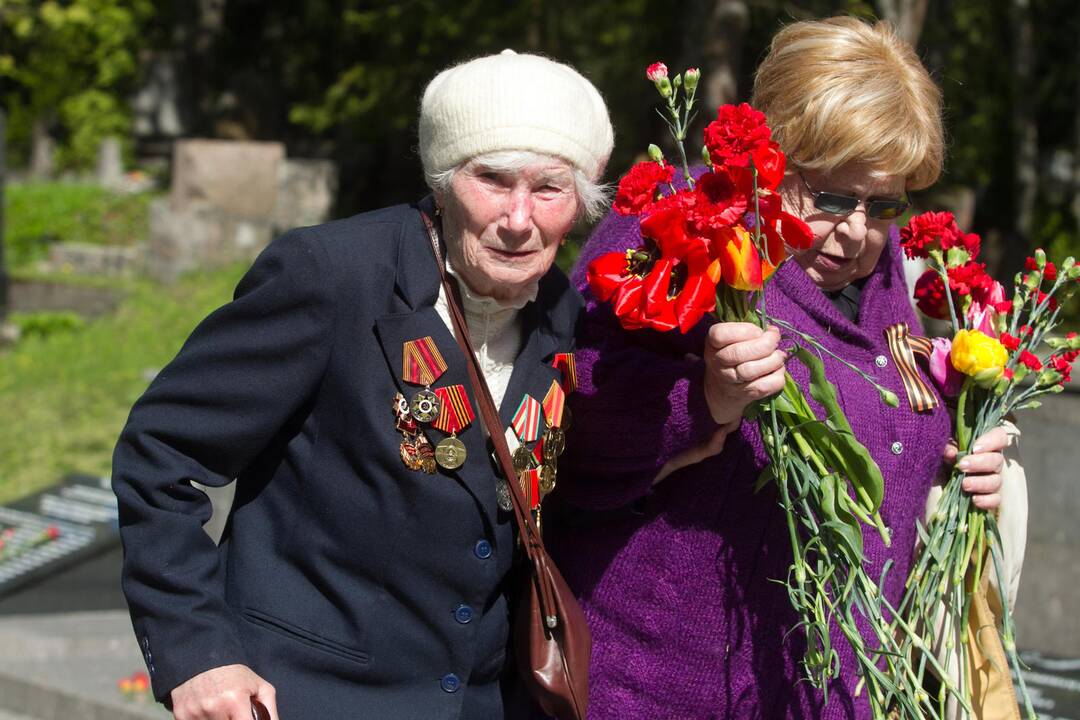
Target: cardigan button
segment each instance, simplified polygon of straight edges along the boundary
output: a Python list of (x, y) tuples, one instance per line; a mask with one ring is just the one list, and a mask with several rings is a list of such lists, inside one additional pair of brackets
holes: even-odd
[(895, 455), (900, 455), (903, 451), (903, 445), (900, 441), (896, 441), (892, 443), (890, 448), (891, 452)]
[(473, 619), (474, 613), (473, 609), (469, 605), (462, 604), (455, 609), (454, 614), (456, 621), (461, 624), (468, 624)]
[(879, 368), (883, 368), (887, 367), (888, 363), (888, 359), (883, 355), (878, 355), (874, 360), (875, 365)]

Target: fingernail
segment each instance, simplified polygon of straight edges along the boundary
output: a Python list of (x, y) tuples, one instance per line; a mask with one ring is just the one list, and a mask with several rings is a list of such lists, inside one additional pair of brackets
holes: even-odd
[(970, 461), (966, 458), (960, 460), (957, 466), (960, 470), (965, 471), (970, 467)]
[(983, 448), (984, 447), (980, 444), (976, 444), (972, 447), (971, 452), (974, 453), (978, 453), (982, 452)]

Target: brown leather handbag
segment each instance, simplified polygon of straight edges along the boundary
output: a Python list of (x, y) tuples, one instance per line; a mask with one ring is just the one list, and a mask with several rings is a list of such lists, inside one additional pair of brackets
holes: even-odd
[(460, 304), (460, 294), (456, 283), (446, 274), (436, 230), (430, 218), (421, 210), (441, 275), (458, 344), (467, 361), (467, 369), (484, 424), (494, 445), (498, 461), (509, 486), (517, 528), (530, 568), (513, 623), (513, 640), (518, 666), (528, 690), (543, 711), (559, 720), (585, 720), (588, 701), (588, 674), (591, 649), (591, 637), (582, 609), (545, 549), (542, 538), (521, 490), (495, 405), (483, 374), (479, 370)]

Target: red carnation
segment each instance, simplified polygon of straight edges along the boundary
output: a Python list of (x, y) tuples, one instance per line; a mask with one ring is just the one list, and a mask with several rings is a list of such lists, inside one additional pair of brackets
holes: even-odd
[(1002, 374), (1005, 380), (1010, 381), (1014, 378), (1015, 372), (1013, 369), (1005, 368), (1007, 369), (1003, 369)]
[(1067, 382), (1071, 381), (1071, 371), (1072, 363), (1064, 357), (1053, 355), (1049, 358), (1049, 362), (1053, 369), (1062, 375), (1063, 382)]
[(667, 78), (668, 78), (668, 67), (662, 62), (655, 62), (647, 67), (646, 74), (647, 79), (655, 83)]
[(656, 200), (657, 188), (660, 183), (671, 183), (675, 168), (669, 164), (662, 165), (651, 161), (636, 163), (620, 180), (613, 208), (622, 215), (631, 215), (640, 213)]
[(947, 270), (951, 288), (960, 296), (971, 295), (972, 299), (981, 304), (986, 304), (993, 289), (993, 280), (985, 271), (985, 264), (969, 261), (961, 265)]
[(944, 284), (938, 272), (934, 270), (927, 270), (917, 280), (914, 291), (914, 296), (918, 309), (930, 318), (945, 319), (949, 317), (949, 313)]
[(694, 190), (695, 202), (686, 208), (686, 217), (698, 233), (705, 234), (712, 230), (733, 225), (741, 219), (748, 209), (752, 195), (752, 176), (745, 172), (739, 173), (737, 168), (732, 168), (735, 172), (728, 172), (728, 168), (722, 168), (717, 171), (707, 173), (701, 176)]
[(1047, 261), (1044, 270), (1044, 276), (1047, 280), (1052, 281), (1056, 280), (1057, 276), (1057, 271), (1056, 267), (1053, 262)]
[(1025, 269), (1029, 271), (1038, 271), (1038, 266), (1037, 262), (1035, 258), (1028, 256), (1025, 261)]
[(953, 214), (949, 212), (926, 212), (912, 218), (904, 228), (900, 230), (901, 245), (909, 258), (928, 258), (930, 250), (946, 247), (946, 243), (959, 244), (956, 238), (963, 234), (957, 226)]
[(974, 258), (979, 254), (981, 243), (980, 235), (973, 233), (965, 233), (958, 230), (955, 233), (942, 236), (941, 241), (943, 250), (948, 250), (954, 247), (961, 247), (966, 250), (970, 258)]
[(718, 109), (717, 118), (706, 127), (704, 133), (704, 143), (714, 164), (724, 164), (743, 167), (748, 165), (752, 153), (756, 150), (769, 147), (771, 142), (771, 132), (767, 125), (764, 114), (745, 103), (737, 105), (727, 104)]
[(1036, 355), (1024, 349), (1019, 356), (1019, 362), (1033, 371), (1038, 371), (1042, 370), (1042, 364)]
[(1018, 349), (1020, 344), (1020, 339), (1013, 336), (1006, 332), (1004, 332), (1000, 335), (999, 340), (1005, 348), (1011, 351), (1014, 351)]

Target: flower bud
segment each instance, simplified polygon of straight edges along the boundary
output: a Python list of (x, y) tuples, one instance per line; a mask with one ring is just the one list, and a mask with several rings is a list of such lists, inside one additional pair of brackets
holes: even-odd
[(707, 147), (702, 146), (701, 152), (703, 161), (708, 167), (712, 168), (712, 163), (710, 154)]
[(687, 91), (692, 92), (695, 90), (700, 78), (700, 69), (693, 67), (686, 70), (684, 74), (684, 84)]
[(656, 83), (656, 87), (661, 96), (665, 98), (670, 98), (673, 92), (671, 83), (667, 77), (664, 77)]
[(1045, 251), (1041, 248), (1037, 248), (1034, 255), (1038, 269), (1042, 269), (1045, 267), (1047, 258)]
[(1075, 266), (1076, 262), (1074, 257), (1070, 256), (1061, 262), (1059, 270), (1066, 272)]
[(668, 70), (666, 65), (660, 61), (647, 66), (646, 75), (647, 79), (658, 85), (662, 80), (666, 80), (668, 77)]
[(650, 144), (648, 147), (648, 154), (649, 158), (655, 162), (662, 164), (664, 159), (662, 151), (656, 144)]
[(883, 402), (888, 406), (892, 408), (896, 408), (899, 407), (899, 401), (896, 394), (886, 389), (883, 388), (878, 390)]

